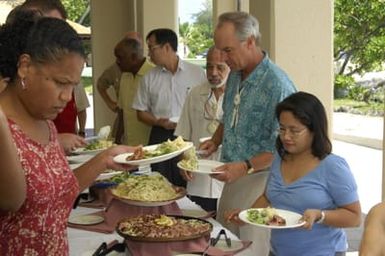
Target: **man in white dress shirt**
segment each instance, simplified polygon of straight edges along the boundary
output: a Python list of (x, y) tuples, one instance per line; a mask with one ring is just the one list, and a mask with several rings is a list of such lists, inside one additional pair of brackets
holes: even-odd
[[(181, 136), (185, 139), (193, 142), (196, 147), (199, 147), (200, 139), (206, 137), (211, 137), (217, 128), (221, 119), (223, 114), (222, 107), (223, 98), (226, 82), (230, 69), (226, 63), (222, 59), (220, 50), (216, 49), (215, 47), (211, 47), (208, 51), (207, 56), (206, 71), (207, 81), (193, 88), (186, 99), (182, 112), (175, 131), (175, 135)], [(223, 182), (211, 178), (209, 175), (196, 173), (192, 174), (191, 172), (181, 171), (184, 178), (188, 181), (187, 186), (187, 192), (191, 200), (197, 203), (206, 211), (216, 211), (217, 207), (217, 201), (221, 194), (223, 186)], [(212, 158), (216, 160), (217, 156)]]
[[(136, 97), (133, 104), (133, 108), (137, 110), (138, 119), (152, 127), (150, 135), (149, 144), (157, 144), (174, 138), (174, 130), (177, 125), (169, 119), (173, 117), (179, 117), (185, 100), (191, 88), (205, 81), (206, 77), (203, 69), (196, 65), (187, 62), (180, 59), (177, 54), (177, 47), (178, 39), (176, 33), (170, 29), (163, 28), (153, 30), (148, 33), (146, 40), (148, 46), (148, 50), (151, 61), (157, 66), (144, 76), (138, 89)], [(153, 171), (158, 171), (168, 179), (173, 184), (179, 186), (186, 186), (186, 181), (182, 178), (176, 165), (178, 159), (174, 159), (157, 164), (151, 165)]]

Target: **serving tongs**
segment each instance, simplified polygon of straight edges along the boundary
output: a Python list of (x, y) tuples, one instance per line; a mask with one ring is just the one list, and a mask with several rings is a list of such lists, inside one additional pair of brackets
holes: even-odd
[[(121, 252), (125, 252), (126, 248), (126, 246), (124, 242), (120, 243), (116, 240), (115, 240), (108, 244), (105, 242), (102, 243), (96, 250), (92, 255), (93, 256), (105, 256), (109, 253), (113, 251)], [(130, 256), (132, 255), (129, 251), (127, 255)]]
[(211, 246), (215, 246), (217, 244), (223, 234), (227, 247), (229, 247), (230, 249), (231, 245), (231, 240), (227, 235), (225, 230), (223, 229), (221, 229), (215, 238), (211, 238), (210, 240), (210, 244)]

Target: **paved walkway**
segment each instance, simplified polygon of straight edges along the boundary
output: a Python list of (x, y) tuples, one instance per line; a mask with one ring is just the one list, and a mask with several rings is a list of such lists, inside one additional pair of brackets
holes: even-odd
[(338, 112), (333, 114), (333, 129), (334, 139), (360, 145), (378, 149), (382, 149), (383, 131), (383, 117), (375, 117), (343, 113)]

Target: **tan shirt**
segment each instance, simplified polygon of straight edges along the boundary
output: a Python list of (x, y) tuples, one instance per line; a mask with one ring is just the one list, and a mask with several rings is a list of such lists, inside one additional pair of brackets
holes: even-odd
[(126, 72), (122, 74), (120, 81), (119, 96), (118, 101), (118, 105), (123, 111), (124, 130), (124, 134), (123, 143), (127, 145), (140, 145), (138, 144), (147, 145), (151, 128), (151, 127), (138, 120), (137, 117), (136, 110), (132, 108), (132, 104), (136, 95), (140, 82), (145, 74), (155, 66), (146, 60), (138, 72), (135, 76), (131, 73)]

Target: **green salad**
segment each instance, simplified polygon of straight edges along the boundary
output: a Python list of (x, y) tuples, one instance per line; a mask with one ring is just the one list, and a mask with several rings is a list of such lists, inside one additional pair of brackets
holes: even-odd
[(84, 147), (85, 150), (93, 150), (104, 149), (109, 147), (113, 145), (112, 141), (104, 140), (95, 140)]
[(249, 209), (247, 212), (247, 219), (252, 222), (259, 224), (261, 224), (268, 225), (268, 224), (274, 216), (276, 213), (275, 209), (271, 208), (264, 208), (262, 209)]

